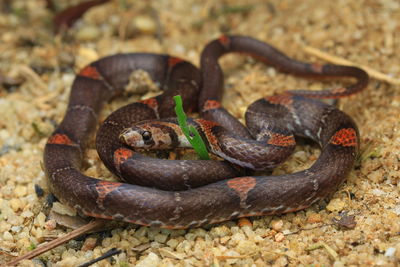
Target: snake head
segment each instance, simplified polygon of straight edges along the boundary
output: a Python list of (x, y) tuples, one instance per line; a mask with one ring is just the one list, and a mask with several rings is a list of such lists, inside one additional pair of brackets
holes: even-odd
[(123, 130), (120, 135), (119, 138), (121, 142), (133, 148), (155, 149), (171, 149), (179, 145), (177, 141), (176, 128), (174, 124), (166, 122), (160, 121), (144, 121), (138, 123), (131, 127)]
[(155, 142), (153, 138), (153, 135), (150, 128), (149, 130), (139, 126), (132, 126), (132, 127), (124, 129), (119, 136), (120, 141), (125, 144), (133, 148), (141, 148), (150, 149), (155, 146)]

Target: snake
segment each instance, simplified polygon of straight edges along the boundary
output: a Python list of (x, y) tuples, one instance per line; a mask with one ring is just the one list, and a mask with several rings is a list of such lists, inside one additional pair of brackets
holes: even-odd
[[(144, 53), (119, 54), (102, 58), (84, 67), (77, 75), (72, 85), (68, 106), (64, 118), (47, 141), (44, 151), (44, 164), (50, 191), (63, 203), (74, 208), (86, 216), (128, 222), (140, 225), (173, 229), (184, 229), (212, 224), (244, 217), (280, 214), (302, 210), (333, 193), (344, 180), (353, 167), (359, 148), (359, 132), (356, 124), (352, 118), (332, 105), (322, 102), (318, 98), (339, 98), (360, 92), (367, 86), (369, 77), (366, 72), (356, 67), (327, 64), (311, 64), (292, 59), (270, 45), (250, 37), (225, 35), (207, 44), (201, 55), (200, 70), (185, 60), (167, 55)], [(322, 148), (319, 157), (308, 169), (283, 175), (252, 175), (249, 166), (240, 167), (244, 153), (231, 163), (227, 160), (171, 160), (152, 158), (133, 150), (121, 141), (121, 136), (133, 125), (146, 121), (142, 126), (158, 124), (163, 133), (167, 132), (172, 143), (182, 142), (176, 134), (177, 128), (170, 125), (173, 120), (163, 119), (175, 116), (172, 95), (182, 95), (185, 111), (199, 111), (201, 118), (193, 120), (211, 145), (226, 146), (225, 152), (230, 149), (240, 151), (230, 146), (263, 132), (258, 140), (275, 149), (292, 152), (294, 143), (294, 136), (305, 137), (314, 141)], [(357, 79), (352, 85), (320, 91), (293, 90), (259, 99), (249, 106), (246, 115), (247, 128), (243, 126), (221, 106), (223, 82), (223, 73), (217, 59), (230, 52), (245, 53), (270, 65), (285, 73), (309, 77), (348, 77)], [(106, 167), (122, 180), (117, 182), (105, 180), (85, 175), (82, 170), (85, 149), (98, 123), (100, 111), (107, 102), (122, 94), (132, 72), (139, 69), (144, 70), (164, 90), (161, 95), (129, 104), (111, 113), (100, 126), (96, 138), (97, 150)], [(136, 184), (128, 184), (129, 179), (122, 176), (127, 173), (132, 175)], [(152, 177), (162, 185), (155, 185), (148, 177)], [(227, 143), (222, 145), (218, 132)], [(285, 156), (270, 165), (278, 164)], [(227, 132), (233, 130), (237, 138)], [(147, 132), (142, 138), (149, 140)]]

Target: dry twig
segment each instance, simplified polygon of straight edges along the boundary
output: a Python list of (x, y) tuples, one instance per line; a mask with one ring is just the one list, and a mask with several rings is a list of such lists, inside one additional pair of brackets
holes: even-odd
[(86, 233), (99, 228), (103, 226), (106, 223), (102, 220), (96, 219), (81, 227), (65, 235), (40, 246), (37, 248), (25, 254), (14, 259), (6, 264), (6, 266), (13, 266), (17, 264), (21, 261), (27, 259), (31, 259), (44, 253), (60, 245), (69, 241)]
[(334, 64), (346, 65), (358, 67), (363, 69), (372, 77), (378, 80), (384, 81), (395, 85), (400, 85), (400, 79), (396, 78), (394, 78), (386, 74), (380, 72), (367, 66), (359, 64), (357, 64), (348, 60), (335, 56), (329, 54), (318, 49), (308, 46), (304, 46), (303, 49), (306, 53), (310, 54)]

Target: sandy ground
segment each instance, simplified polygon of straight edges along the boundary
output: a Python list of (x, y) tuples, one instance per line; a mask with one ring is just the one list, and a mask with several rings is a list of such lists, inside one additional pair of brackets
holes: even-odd
[[(326, 62), (305, 52), (304, 47), (309, 46), (375, 69), (394, 77), (400, 77), (400, 2), (395, 0), (335, 1), (306, 0), (258, 1), (116, 1), (91, 9), (63, 38), (52, 35), (52, 13), (46, 9), (44, 1), (30, 1), (12, 0), (12, 10), (3, 10), (0, 14), (0, 90), (0, 263), (1, 264), (71, 230), (45, 220), (49, 210), (43, 209), (45, 198), (36, 196), (34, 184), (47, 189), (42, 164), (43, 148), (48, 137), (64, 115), (71, 84), (77, 71), (88, 63), (101, 57), (119, 52), (148, 52), (173, 54), (198, 64), (200, 52), (206, 43), (224, 33), (248, 35), (270, 43), (296, 59), (317, 62)], [(339, 107), (354, 118), (359, 126), (361, 137), (361, 154), (359, 162), (346, 181), (331, 198), (316, 204), (306, 210), (281, 216), (268, 216), (252, 218), (243, 226), (236, 221), (190, 230), (161, 230), (127, 224), (71, 241), (20, 265), (74, 266), (99, 256), (113, 247), (124, 251), (110, 260), (99, 261), (96, 266), (249, 266), (397, 266), (400, 262), (400, 201), (399, 197), (400, 163), (400, 86), (372, 78), (367, 90), (357, 95), (341, 100)], [(235, 116), (242, 117), (246, 106), (258, 98), (288, 89), (303, 88), (320, 89), (340, 84), (340, 81), (325, 82), (305, 79), (282, 74), (245, 56), (229, 55), (221, 60), (226, 76), (226, 90), (223, 103)], [(291, 172), (309, 167), (319, 152), (316, 146), (307, 144), (299, 147), (289, 161), (274, 173)], [(101, 164), (92, 146), (88, 151), (86, 173), (98, 177), (111, 176)], [(344, 214), (355, 216), (356, 226), (348, 228), (335, 223)], [(118, 99), (106, 107), (103, 117), (112, 110), (137, 98)], [(70, 1), (57, 1), (60, 10)], [(4, 76), (13, 80), (4, 82)]]

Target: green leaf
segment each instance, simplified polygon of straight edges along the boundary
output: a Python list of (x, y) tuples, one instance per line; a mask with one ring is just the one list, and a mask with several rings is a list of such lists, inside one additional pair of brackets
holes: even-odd
[(176, 95), (178, 96), (174, 96), (175, 106), (175, 112), (177, 116), (178, 123), (189, 142), (192, 146), (201, 159), (206, 160), (210, 159), (206, 146), (200, 135), (195, 127), (187, 125), (187, 118), (185, 113), (183, 109), (182, 99), (180, 95)]
[(32, 242), (31, 242), (28, 248), (29, 251), (31, 251), (35, 249), (36, 247), (36, 245)]

